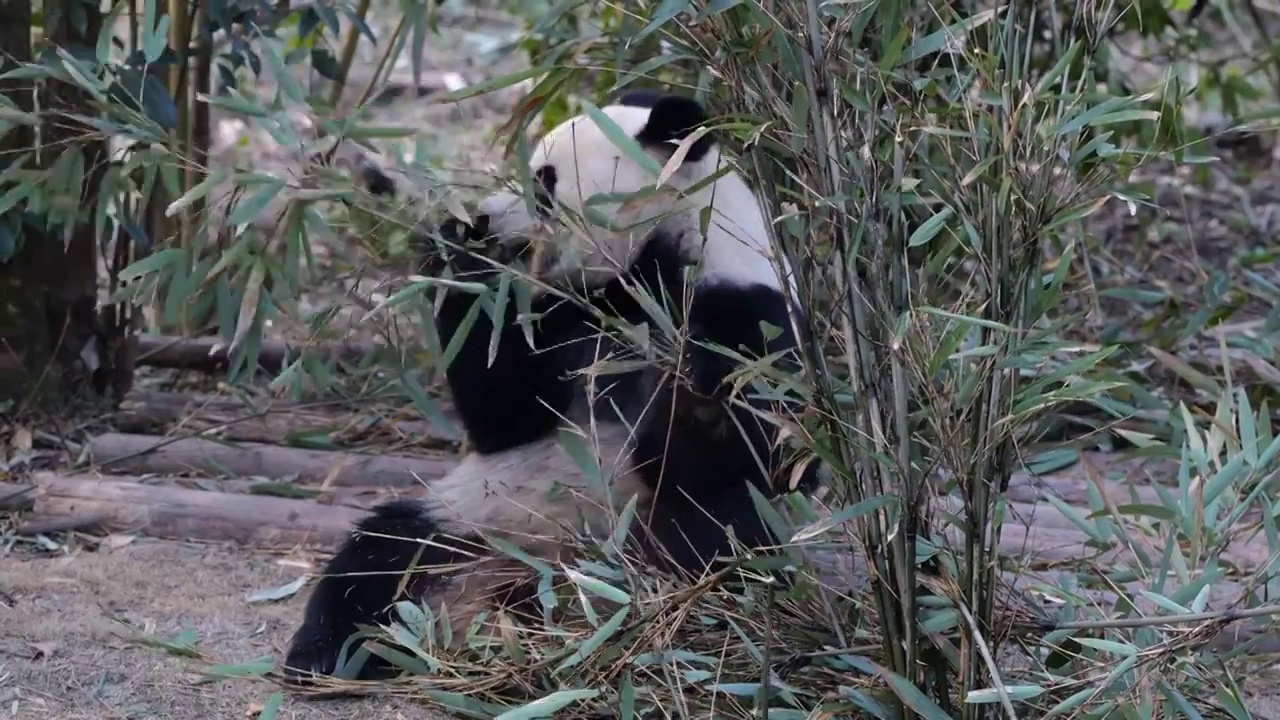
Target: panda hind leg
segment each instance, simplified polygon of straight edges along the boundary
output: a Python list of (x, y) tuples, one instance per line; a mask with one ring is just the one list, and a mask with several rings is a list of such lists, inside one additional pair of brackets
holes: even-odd
[[(284, 675), (297, 682), (305, 682), (309, 677), (333, 674), (344, 645), (360, 626), (390, 622), (392, 604), (398, 600), (419, 598), (448, 580), (440, 575), (417, 575), (405, 583), (404, 574), (412, 569), (418, 572), (463, 561), (472, 556), (478, 546), (472, 540), (438, 537), (430, 545), (414, 541), (430, 538), (442, 529), (418, 503), (402, 500), (383, 504), (362, 520), (327, 565), (307, 603), (303, 622), (292, 638), (285, 660)], [(357, 679), (383, 679), (396, 673), (384, 659), (371, 655)], [(397, 597), (403, 582), (406, 597)]]

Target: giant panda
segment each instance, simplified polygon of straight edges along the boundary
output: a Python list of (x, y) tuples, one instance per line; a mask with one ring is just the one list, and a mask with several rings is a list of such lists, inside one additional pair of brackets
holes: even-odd
[[(500, 536), (530, 555), (556, 562), (566, 550), (564, 528), (609, 532), (609, 519), (634, 496), (638, 509), (631, 534), (656, 567), (697, 576), (733, 551), (725, 526), (747, 547), (765, 549), (778, 542), (758, 514), (746, 482), (770, 499), (786, 488), (810, 491), (818, 486), (822, 463), (789, 453), (766, 401), (732, 392), (740, 361), (711, 347), (717, 344), (748, 359), (785, 354), (797, 348), (795, 286), (775, 269), (764, 210), (743, 177), (721, 167), (720, 148), (710, 132), (686, 143), (684, 158), (664, 184), (668, 192), (637, 195), (657, 182), (651, 171), (631, 160), (587, 114), (563, 122), (537, 141), (529, 157), (535, 202), (513, 192), (498, 192), (480, 202), (471, 225), (452, 219), (439, 229), (445, 238), (482, 248), (477, 259), (456, 264), (456, 279), (493, 283), (492, 257), (508, 261), (533, 249), (533, 271), (544, 290), (532, 293), (532, 348), (516, 318), (515, 302), (476, 309), (476, 295), (447, 288), (435, 319), (443, 348), (468, 319), (473, 324), (445, 372), (452, 398), (473, 450), (454, 471), (428, 485), (425, 499), (385, 503), (363, 519), (324, 569), (286, 654), (285, 675), (297, 680), (333, 672), (342, 648), (361, 625), (387, 624), (393, 603), (402, 598), (426, 602), (435, 613), (445, 606), (457, 638), (480, 612), (497, 607), (530, 610), (537, 584), (526, 565), (485, 546), (483, 536)], [(660, 91), (632, 91), (600, 110), (664, 167), (681, 142), (710, 119), (700, 102)], [(593, 382), (586, 372), (599, 358), (625, 348), (602, 332), (602, 324), (638, 325), (652, 320), (635, 288), (672, 301), (668, 316), (688, 333), (679, 373), (643, 360)], [(609, 493), (598, 478), (585, 477), (562, 437), (563, 433), (578, 433), (580, 445), (594, 449)], [(562, 240), (590, 197), (613, 193), (600, 207), (607, 221), (577, 225), (578, 247)], [(359, 677), (377, 678), (389, 668), (372, 656)], [(495, 322), (500, 329), (496, 355), (489, 359)], [(546, 232), (561, 233), (559, 242), (536, 242)], [(574, 303), (563, 287), (585, 296)], [(701, 219), (711, 209), (703, 237)]]

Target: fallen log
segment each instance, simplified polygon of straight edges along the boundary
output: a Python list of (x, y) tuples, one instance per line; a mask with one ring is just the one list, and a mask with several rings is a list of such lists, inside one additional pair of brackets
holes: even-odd
[(66, 531), (83, 530), (104, 526), (110, 522), (112, 515), (105, 513), (96, 513), (85, 515), (73, 515), (34, 519), (20, 525), (14, 530), (14, 534), (21, 536), (32, 536)]
[(0, 482), (0, 511), (23, 511), (31, 508), (33, 501), (34, 487), (30, 485)]
[(357, 509), (309, 501), (203, 491), (141, 483), (137, 478), (108, 479), (90, 475), (65, 475), (43, 472), (32, 477), (37, 487), (35, 509), (39, 515), (47, 517), (92, 517), (100, 519), (102, 527), (113, 532), (136, 532), (155, 537), (212, 541), (232, 541), (257, 547), (287, 547), (306, 542), (331, 546), (341, 541), (364, 513)]
[(421, 457), (385, 454), (380, 455), (303, 449), (256, 443), (229, 443), (200, 438), (165, 439), (154, 436), (117, 433), (107, 433), (91, 438), (88, 444), (90, 462), (111, 472), (170, 475), (193, 472), (213, 476), (251, 476), (277, 479), (290, 478), (337, 487), (375, 486), (382, 487), (409, 487), (441, 477), (456, 466), (456, 459), (449, 457)]
[[(228, 342), (218, 336), (193, 338), (140, 334), (133, 338), (136, 365), (216, 372), (223, 372), (229, 367)], [(324, 363), (337, 362), (349, 364), (359, 364), (381, 347), (369, 342), (345, 341), (333, 344), (322, 344), (309, 348), (312, 352), (317, 353)], [(262, 341), (256, 364), (263, 370), (270, 373), (277, 373), (299, 357), (303, 348), (278, 341)]]
[(348, 437), (364, 437), (377, 433), (400, 435), (410, 441), (450, 446), (461, 438), (458, 430), (430, 420), (402, 420), (370, 414), (354, 413), (341, 408), (330, 411), (306, 407), (290, 401), (266, 401), (260, 404), (238, 398), (205, 394), (134, 390), (129, 393), (120, 404), (115, 416), (118, 428), (133, 433), (154, 433), (209, 434), (231, 440), (281, 444), (288, 444), (296, 438), (326, 435), (336, 443)]

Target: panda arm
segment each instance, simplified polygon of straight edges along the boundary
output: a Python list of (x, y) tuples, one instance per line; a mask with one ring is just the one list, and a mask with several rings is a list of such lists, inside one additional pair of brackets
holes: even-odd
[(696, 392), (705, 397), (722, 397), (726, 389), (721, 383), (737, 368), (738, 360), (709, 345), (717, 345), (750, 358), (762, 357), (795, 346), (796, 342), (787, 311), (787, 298), (778, 289), (762, 284), (741, 285), (722, 281), (700, 282), (694, 291), (687, 322), (690, 343), (689, 360), (689, 375)]
[[(594, 311), (572, 300), (549, 294), (535, 296), (531, 302), (533, 349), (516, 320), (515, 303), (507, 302), (496, 320), (490, 306), (473, 311), (474, 295), (450, 292), (443, 302), (437, 320), (442, 342), (446, 348), (474, 312), (475, 317), (446, 371), (452, 397), (468, 435), (478, 452), (491, 453), (533, 442), (555, 431), (578, 393), (580, 383), (570, 375), (593, 361), (594, 336), (600, 333)], [(649, 242), (626, 276), (613, 279), (588, 298), (595, 311), (637, 323), (648, 320), (647, 312), (626, 288), (636, 283), (652, 294), (680, 292), (681, 268), (688, 263), (679, 253), (678, 238), (659, 235)], [(495, 324), (501, 329), (494, 359), (489, 361), (490, 344)]]
[[(534, 347), (531, 348), (517, 319), (514, 303), (508, 302), (497, 319), (491, 315), (492, 308), (480, 307), (446, 370), (451, 395), (467, 434), (476, 451), (488, 454), (532, 442), (553, 432), (573, 399), (576, 384), (567, 374), (576, 369), (573, 356), (582, 353), (581, 339), (587, 336), (589, 315), (574, 303), (552, 296), (535, 297), (532, 302)], [(477, 299), (474, 295), (449, 292), (436, 318), (443, 346), (448, 347), (463, 326)], [(500, 329), (493, 361), (488, 356), (495, 325)]]

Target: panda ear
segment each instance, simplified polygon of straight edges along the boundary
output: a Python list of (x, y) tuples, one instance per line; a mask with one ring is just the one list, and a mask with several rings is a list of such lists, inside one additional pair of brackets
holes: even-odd
[[(638, 143), (667, 155), (674, 151), (675, 145), (687, 137), (695, 130), (709, 121), (709, 114), (701, 104), (692, 98), (671, 94), (661, 94), (648, 91), (633, 91), (621, 99), (620, 103), (650, 108), (650, 112), (646, 125), (635, 137)], [(685, 157), (685, 162), (696, 162), (704, 158), (714, 145), (714, 140), (709, 133), (703, 135), (691, 145)]]

